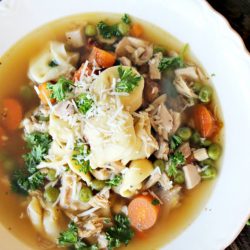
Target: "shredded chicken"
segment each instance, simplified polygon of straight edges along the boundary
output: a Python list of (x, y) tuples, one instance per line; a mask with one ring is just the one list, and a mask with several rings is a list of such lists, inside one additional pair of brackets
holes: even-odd
[(158, 141), (159, 147), (159, 148), (154, 154), (157, 159), (159, 159), (168, 160), (169, 148), (169, 146), (167, 142), (165, 141), (160, 137)]
[(115, 51), (118, 57), (122, 57), (125, 56), (129, 59), (135, 64), (137, 65), (141, 65), (149, 61), (153, 54), (153, 45), (148, 42), (137, 38), (131, 37), (124, 37), (118, 44)]
[(174, 81), (174, 84), (176, 88), (177, 92), (184, 96), (188, 98), (196, 98), (198, 97), (188, 85), (186, 81), (181, 77), (176, 77)]
[(143, 190), (145, 190), (151, 188), (153, 186), (160, 180), (161, 176), (161, 171), (159, 167), (156, 167), (151, 174), (148, 180), (145, 184), (143, 188)]
[(93, 207), (95, 207), (106, 208), (110, 206), (109, 198), (110, 194), (110, 188), (108, 187), (104, 187), (106, 188), (103, 188), (100, 192), (90, 199), (89, 204)]
[(208, 159), (209, 157), (207, 153), (207, 150), (205, 148), (201, 148), (196, 150), (193, 152), (193, 154), (195, 159), (199, 161), (202, 161)]
[(160, 185), (162, 188), (162, 189), (166, 191), (166, 190), (170, 190), (173, 186), (173, 183), (172, 182), (164, 172), (161, 176), (160, 180), (159, 181)]
[(196, 67), (191, 66), (189, 67), (177, 69), (175, 70), (175, 74), (177, 78), (183, 78), (184, 80), (191, 81), (198, 81), (199, 79), (199, 75), (197, 73)]
[(150, 79), (155, 80), (160, 80), (161, 78), (161, 73), (159, 69), (158, 68), (159, 65), (162, 58), (163, 57), (161, 51), (160, 53), (156, 53), (153, 58), (149, 61), (149, 71)]

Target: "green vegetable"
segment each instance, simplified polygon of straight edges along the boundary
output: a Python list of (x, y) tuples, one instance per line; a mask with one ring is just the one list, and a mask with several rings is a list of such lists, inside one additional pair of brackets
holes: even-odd
[(100, 249), (95, 245), (91, 245), (93, 246), (88, 245), (83, 241), (82, 241), (78, 235), (78, 230), (77, 225), (73, 222), (72, 222), (68, 225), (68, 229), (65, 231), (61, 233), (58, 239), (58, 244), (63, 247), (74, 247), (74, 249), (79, 250), (96, 250)]
[(201, 173), (201, 178), (205, 180), (210, 179), (212, 179), (216, 177), (217, 173), (217, 169), (214, 167), (208, 167), (203, 171)]
[(120, 175), (115, 175), (114, 178), (110, 179), (111, 180), (106, 181), (106, 185), (111, 186), (109, 187), (117, 186), (121, 183), (122, 179), (122, 176)]
[(125, 68), (125, 69), (121, 66), (119, 66), (118, 69), (119, 76), (120, 80), (116, 85), (116, 92), (124, 92), (131, 93), (134, 89), (139, 83), (141, 79), (141, 76), (138, 76), (135, 72), (134, 74), (132, 68)]
[(201, 145), (207, 147), (211, 145), (213, 143), (211, 141), (207, 139), (201, 138), (200, 142), (201, 140)]
[(131, 24), (132, 22), (132, 21), (128, 14), (124, 14), (122, 18), (121, 19), (123, 23), (127, 24)]
[(85, 143), (81, 141), (77, 141), (74, 148), (74, 153), (72, 157), (72, 160), (78, 165), (80, 165), (80, 169), (79, 170), (80, 172), (84, 172), (86, 174), (91, 171), (92, 171), (88, 157), (90, 153), (90, 151), (88, 147)]
[(159, 200), (155, 198), (156, 199), (153, 199), (151, 203), (152, 203), (152, 205), (156, 206), (160, 204)]
[(208, 86), (203, 86), (205, 87), (202, 87), (199, 93), (199, 100), (204, 103), (207, 103), (211, 101), (212, 93), (212, 88)]
[(171, 150), (175, 150), (177, 148), (182, 144), (182, 140), (181, 137), (180, 137), (177, 135), (173, 135), (170, 139), (170, 148)]
[(51, 203), (54, 203), (57, 199), (60, 193), (59, 189), (49, 186), (51, 187), (46, 188), (44, 193), (44, 197), (46, 200), (47, 201)]
[(55, 181), (56, 179), (56, 170), (52, 169), (49, 169), (47, 175), (48, 180), (51, 181)]
[(88, 95), (84, 93), (82, 94), (81, 94), (77, 97), (75, 101), (78, 109), (81, 112), (79, 113), (85, 114), (90, 110), (94, 102), (92, 98)]
[(54, 84), (48, 83), (47, 88), (51, 91), (51, 95), (50, 98), (55, 99), (59, 102), (65, 100), (68, 94), (68, 93), (72, 91), (73, 82), (63, 77), (62, 77)]
[(169, 158), (169, 162), (167, 170), (167, 175), (170, 177), (175, 177), (177, 175), (178, 171), (177, 167), (180, 165), (182, 165), (185, 161), (185, 159), (182, 153), (178, 151), (173, 154), (171, 154)]
[(194, 132), (191, 137), (190, 139), (191, 143), (191, 144), (196, 146), (200, 145), (201, 141), (201, 138), (199, 133), (198, 132)]
[(161, 52), (163, 54), (167, 53), (166, 52), (166, 49), (163, 47), (156, 45), (155, 45), (153, 49), (153, 53), (155, 54)]
[(21, 97), (23, 101), (28, 102), (32, 101), (32, 100), (35, 96), (34, 90), (31, 86), (27, 85), (23, 85), (22, 87), (21, 85), (20, 92), (20, 97)]
[(128, 245), (129, 241), (133, 238), (134, 234), (134, 233), (131, 228), (130, 225), (129, 219), (124, 214), (120, 213), (120, 214), (115, 215), (114, 220), (114, 226), (111, 227), (107, 229), (106, 233), (106, 237), (108, 241), (108, 249), (111, 250), (119, 247), (123, 244)]
[(177, 134), (182, 140), (183, 141), (188, 141), (192, 135), (192, 130), (188, 127), (182, 127), (178, 129)]
[(174, 182), (178, 184), (182, 184), (186, 181), (185, 180), (184, 174), (182, 170), (177, 170), (177, 172), (174, 177)]
[(204, 85), (201, 83), (197, 82), (196, 81), (192, 87), (192, 90), (197, 94), (199, 94), (201, 89)]
[(81, 190), (80, 191), (79, 197), (82, 202), (88, 202), (91, 198), (93, 195), (91, 189), (86, 186), (83, 186)]
[(180, 57), (182, 60), (183, 62), (184, 60), (185, 54), (186, 54), (189, 48), (189, 44), (185, 44), (182, 48), (180, 52)]
[(86, 24), (85, 31), (85, 35), (88, 36), (94, 36), (98, 33), (97, 32), (95, 25), (89, 24), (87, 26)]
[(205, 159), (207, 160), (202, 161), (199, 163), (201, 166), (202, 167), (214, 167), (215, 164), (213, 160), (209, 159)]
[(48, 64), (49, 67), (57, 67), (59, 65), (56, 60), (52, 59), (54, 60), (51, 60)]
[(184, 67), (184, 62), (181, 58), (180, 56), (175, 56), (177, 57), (163, 57), (160, 62), (158, 68), (161, 72), (171, 69), (174, 69)]
[(211, 144), (208, 149), (208, 154), (209, 158), (211, 158), (213, 160), (218, 160), (221, 154), (221, 149), (220, 145), (213, 143), (215, 144)]
[(97, 24), (97, 28), (99, 32), (100, 35), (105, 39), (110, 39), (114, 37), (121, 37), (122, 35), (118, 28), (118, 25), (117, 24), (113, 25), (109, 25), (106, 23), (102, 21)]
[(153, 164), (154, 168), (159, 167), (162, 173), (165, 171), (166, 165), (164, 160), (158, 159), (154, 161)]
[(35, 117), (38, 121), (43, 122), (48, 122), (49, 120), (49, 116), (40, 115), (36, 115)]
[(120, 33), (124, 36), (128, 34), (129, 33), (129, 29), (130, 29), (129, 25), (123, 22), (122, 22), (118, 24), (118, 29)]
[(25, 139), (27, 143), (27, 147), (32, 151), (24, 155), (23, 156), (28, 171), (32, 174), (36, 172), (37, 171), (36, 167), (40, 162), (44, 160), (44, 158), (48, 153), (52, 140), (51, 136), (47, 133), (38, 132), (34, 132), (26, 135)]
[(91, 183), (91, 188), (98, 191), (102, 190), (105, 185), (105, 181), (95, 179), (95, 181), (94, 179)]

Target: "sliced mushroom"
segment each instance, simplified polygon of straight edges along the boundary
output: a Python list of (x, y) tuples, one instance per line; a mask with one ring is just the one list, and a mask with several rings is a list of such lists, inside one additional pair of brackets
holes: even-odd
[(161, 78), (161, 73), (159, 69), (158, 68), (158, 67), (163, 56), (161, 52), (160, 53), (156, 53), (153, 58), (149, 61), (149, 71), (150, 79), (155, 80), (160, 80)]
[(137, 65), (141, 65), (149, 61), (153, 54), (153, 45), (148, 42), (141, 39), (136, 38), (132, 37), (124, 37), (118, 44), (115, 51), (118, 57), (122, 57), (125, 56), (130, 59), (133, 63)]
[(196, 166), (192, 164), (189, 164), (183, 167), (183, 169), (185, 178), (186, 188), (188, 189), (192, 189), (200, 183), (201, 179), (201, 177)]

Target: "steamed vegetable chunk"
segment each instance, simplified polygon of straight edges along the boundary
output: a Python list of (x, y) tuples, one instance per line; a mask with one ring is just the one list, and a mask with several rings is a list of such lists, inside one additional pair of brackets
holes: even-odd
[[(187, 44), (181, 49), (173, 50), (157, 41), (152, 41), (145, 26), (131, 18), (128, 14), (124, 14), (115, 22), (108, 19), (79, 23), (69, 26), (63, 35), (58, 37), (58, 41), (50, 41), (38, 55), (31, 60), (27, 74), (31, 82), (19, 89), (21, 97), (3, 98), (0, 104), (0, 163), (9, 179), (12, 191), (23, 196), (25, 210), (34, 228), (48, 245), (80, 250), (116, 249), (127, 245), (141, 237), (148, 237), (162, 224), (163, 218), (168, 222), (169, 212), (183, 204), (186, 198), (196, 194), (196, 189), (213, 179), (219, 174), (218, 163), (222, 155), (223, 149), (220, 139), (221, 120), (218, 114), (215, 93), (199, 65), (190, 59)], [(26, 146), (10, 150), (14, 136), (25, 142)], [(9, 150), (20, 151), (21, 157), (12, 159)], [(33, 93), (37, 94), (35, 108), (28, 105), (33, 99)]]

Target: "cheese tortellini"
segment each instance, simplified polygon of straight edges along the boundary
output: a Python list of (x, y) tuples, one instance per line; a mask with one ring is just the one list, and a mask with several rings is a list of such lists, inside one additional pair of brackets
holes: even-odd
[[(116, 82), (119, 78), (118, 67), (120, 66), (115, 66), (107, 69), (99, 75), (99, 77), (95, 80), (93, 84), (94, 92), (97, 97), (97, 99), (99, 102), (104, 104), (108, 102), (110, 103), (111, 95), (107, 94), (109, 89), (113, 88), (114, 90)], [(136, 111), (142, 104), (142, 99), (144, 84), (144, 79), (142, 76), (141, 79), (138, 84), (131, 93), (124, 93), (121, 95), (116, 96), (119, 97), (121, 103), (127, 111), (132, 112)], [(133, 73), (139, 76), (141, 76), (140, 75), (135, 68), (132, 68)], [(129, 68), (131, 67), (129, 67), (123, 66), (121, 67), (125, 70)]]
[[(68, 75), (75, 70), (74, 66), (77, 62), (79, 57), (79, 53), (67, 52), (64, 43), (54, 41), (50, 43), (49, 48), (44, 51), (36, 58), (31, 62), (28, 74), (30, 79), (35, 82), (39, 84), (49, 81), (53, 80), (57, 80), (61, 76)], [(49, 66), (52, 61), (56, 64), (54, 67)]]

